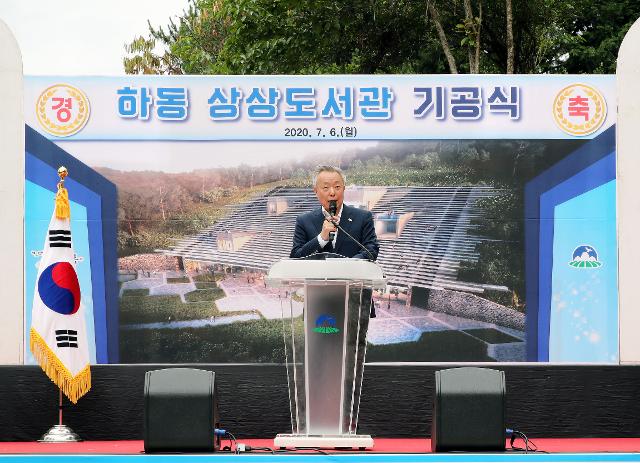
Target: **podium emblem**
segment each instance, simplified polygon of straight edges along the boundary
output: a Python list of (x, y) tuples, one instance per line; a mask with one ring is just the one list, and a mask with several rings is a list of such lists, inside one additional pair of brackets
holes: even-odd
[(341, 332), (336, 325), (336, 320), (334, 316), (328, 315), (320, 315), (316, 320), (315, 324), (315, 328), (312, 330), (319, 333), (328, 334), (333, 334)]

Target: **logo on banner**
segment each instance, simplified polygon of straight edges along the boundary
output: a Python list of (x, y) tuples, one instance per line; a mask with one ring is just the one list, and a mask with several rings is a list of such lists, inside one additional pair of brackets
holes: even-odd
[(90, 112), (90, 108), (88, 99), (84, 92), (77, 88), (67, 84), (56, 84), (43, 91), (39, 97), (36, 104), (36, 115), (41, 126), (46, 132), (59, 137), (68, 137), (82, 130), (89, 118)]
[(321, 315), (316, 319), (314, 331), (319, 333), (330, 334), (339, 333), (339, 329), (336, 325), (336, 321), (335, 317), (328, 315)]
[(563, 131), (571, 135), (582, 136), (588, 135), (598, 130), (603, 124), (607, 114), (606, 101), (600, 92), (594, 88), (583, 84), (573, 84), (561, 90), (555, 98), (553, 112), (556, 123)]
[(572, 259), (569, 263), (569, 265), (575, 268), (596, 268), (600, 267), (604, 264), (598, 260), (598, 255), (594, 247), (587, 245), (581, 245), (576, 248), (573, 253)]

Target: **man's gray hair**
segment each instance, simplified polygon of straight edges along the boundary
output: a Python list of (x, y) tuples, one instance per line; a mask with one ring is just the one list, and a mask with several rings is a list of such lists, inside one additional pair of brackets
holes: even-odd
[(321, 173), (326, 172), (338, 173), (341, 177), (345, 186), (346, 184), (346, 176), (340, 168), (334, 166), (326, 165), (318, 165), (315, 170), (312, 178), (313, 186), (316, 187), (318, 177)]

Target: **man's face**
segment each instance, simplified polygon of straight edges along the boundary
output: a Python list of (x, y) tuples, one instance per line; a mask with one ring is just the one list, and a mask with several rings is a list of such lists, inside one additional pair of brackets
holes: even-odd
[(322, 172), (318, 175), (314, 191), (319, 201), (324, 208), (328, 211), (329, 209), (329, 200), (336, 200), (337, 204), (337, 211), (340, 211), (343, 202), (344, 190), (344, 183), (342, 178), (338, 172)]

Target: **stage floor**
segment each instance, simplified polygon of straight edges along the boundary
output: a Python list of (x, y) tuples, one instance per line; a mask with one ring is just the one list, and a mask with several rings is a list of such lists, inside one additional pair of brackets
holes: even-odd
[[(537, 438), (532, 440), (540, 452), (527, 454), (523, 452), (509, 451), (502, 453), (463, 453), (431, 454), (431, 443), (429, 439), (403, 439), (377, 438), (374, 442), (374, 448), (366, 451), (332, 450), (325, 450), (321, 453), (313, 451), (292, 451), (274, 455), (266, 451), (254, 451), (242, 453), (238, 455), (222, 452), (214, 454), (216, 459), (231, 458), (235, 460), (246, 458), (251, 459), (260, 458), (272, 461), (273, 458), (302, 459), (325, 460), (333, 462), (340, 460), (346, 463), (409, 463), (445, 461), (458, 462), (506, 462), (519, 460), (552, 462), (607, 462), (640, 461), (640, 438), (589, 438), (577, 439)], [(84, 441), (86, 442), (57, 444), (32, 442), (0, 442), (0, 458), (5, 461), (10, 460), (23, 461), (46, 460), (50, 463), (66, 462), (70, 460), (98, 462), (98, 460), (123, 462), (137, 461), (142, 457), (150, 457), (163, 460), (188, 459), (199, 461), (203, 458), (211, 459), (212, 454), (167, 454), (148, 456), (143, 453), (143, 441)], [(261, 447), (273, 448), (273, 439), (239, 439), (238, 441), (254, 448)], [(522, 447), (522, 441), (518, 440), (515, 445)], [(228, 441), (224, 441), (222, 445), (227, 445)]]

